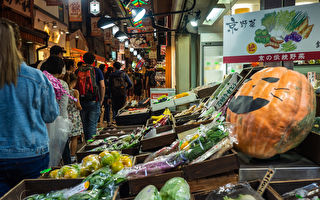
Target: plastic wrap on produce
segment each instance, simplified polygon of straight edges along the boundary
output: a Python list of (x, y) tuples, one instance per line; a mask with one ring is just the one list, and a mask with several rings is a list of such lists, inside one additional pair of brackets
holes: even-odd
[(212, 192), (207, 196), (206, 200), (263, 200), (263, 199), (249, 184), (245, 183), (241, 183), (236, 185), (230, 184), (228, 184)]
[(160, 156), (164, 156), (170, 154), (179, 150), (179, 142), (178, 140), (174, 142), (173, 142), (170, 147), (165, 147), (151, 154), (145, 159), (144, 163), (146, 163), (154, 160), (158, 157)]
[(183, 164), (187, 161), (185, 157), (184, 152), (177, 152), (164, 156), (158, 157), (156, 160), (149, 162), (133, 166), (132, 168), (122, 170), (120, 173), (124, 176), (128, 177), (129, 178), (141, 177), (162, 173), (173, 169)]

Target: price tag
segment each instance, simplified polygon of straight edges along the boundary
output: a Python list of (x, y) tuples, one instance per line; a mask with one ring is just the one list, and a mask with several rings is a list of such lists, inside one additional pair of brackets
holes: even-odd
[(85, 191), (88, 189), (90, 184), (89, 181), (85, 181), (87, 182), (84, 182), (74, 187), (69, 190), (66, 191), (63, 196), (65, 197), (63, 198), (67, 198), (66, 199), (74, 195), (75, 194)]
[(262, 195), (269, 184), (271, 180), (275, 173), (275, 169), (271, 168), (269, 168), (266, 174), (261, 182), (259, 187), (258, 188), (257, 192), (262, 196)]

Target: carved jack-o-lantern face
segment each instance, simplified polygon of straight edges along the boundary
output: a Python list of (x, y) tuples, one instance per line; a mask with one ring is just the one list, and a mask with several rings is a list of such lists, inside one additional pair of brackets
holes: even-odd
[(236, 132), (239, 141), (238, 148), (242, 151), (252, 156), (260, 158), (267, 158), (279, 153), (282, 153), (291, 149), (298, 145), (307, 135), (312, 125), (315, 114), (315, 97), (313, 88), (305, 76), (297, 72), (281, 67), (267, 68), (256, 73), (242, 86), (230, 103), (227, 113), (227, 121), (236, 125)]
[(273, 85), (270, 83), (275, 83), (279, 82), (280, 78), (272, 77), (262, 77), (260, 80), (260, 77), (253, 77), (252, 79), (248, 79), (244, 86), (253, 91), (255, 87), (259, 84), (265, 86), (263, 85), (270, 87), (274, 86), (273, 90), (268, 94), (262, 96), (264, 97), (253, 98), (253, 96), (244, 96), (240, 95), (238, 96), (230, 102), (229, 107), (230, 110), (235, 113), (240, 114), (248, 113), (259, 109), (267, 105), (272, 100), (269, 98), (276, 98), (281, 101), (283, 101), (284, 100), (274, 94), (277, 91), (286, 91), (287, 94), (290, 89), (288, 88), (282, 88), (276, 87), (279, 85)]

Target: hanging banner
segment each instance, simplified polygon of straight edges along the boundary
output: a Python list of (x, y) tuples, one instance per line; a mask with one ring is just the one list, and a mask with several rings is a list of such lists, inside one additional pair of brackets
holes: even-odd
[(160, 55), (166, 55), (166, 45), (161, 45), (161, 51)]
[(68, 1), (69, 9), (69, 21), (72, 22), (81, 22), (82, 20), (81, 4), (81, 0), (68, 0), (69, 2)]
[[(130, 48), (152, 48), (154, 45), (153, 34), (134, 34), (130, 39)], [(151, 27), (136, 28), (128, 27), (127, 29), (128, 33), (140, 33), (153, 31), (153, 28)]]
[(112, 30), (110, 29), (105, 29), (104, 32), (104, 43), (107, 44), (112, 44)]
[(265, 62), (286, 61), (320, 59), (320, 20), (320, 3), (306, 5), (286, 7), (282, 8), (265, 10), (257, 12), (247, 13), (228, 16), (224, 16), (223, 61), (225, 63)]
[(124, 54), (125, 52), (125, 45), (122, 41), (119, 45), (119, 52), (120, 54)]
[(63, 5), (63, 4), (62, 0), (45, 0), (46, 2), (46, 6), (59, 6)]
[(91, 36), (99, 37), (102, 36), (102, 32), (101, 30), (97, 25), (97, 23), (99, 19), (99, 17), (91, 17)]

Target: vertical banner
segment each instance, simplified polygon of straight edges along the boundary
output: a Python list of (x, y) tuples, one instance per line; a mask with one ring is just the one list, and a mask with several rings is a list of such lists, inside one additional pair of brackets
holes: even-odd
[(110, 29), (105, 29), (104, 32), (104, 43), (106, 44), (110, 44), (108, 45), (112, 44), (112, 30)]
[(99, 19), (99, 17), (91, 17), (91, 36), (101, 37), (99, 36), (103, 35), (101, 33), (102, 31), (101, 30), (97, 25), (97, 23)]
[(81, 4), (81, 0), (69, 0), (68, 4), (69, 6), (69, 21), (72, 22), (81, 22), (82, 20)]
[(159, 55), (166, 55), (166, 45), (161, 45), (161, 54)]
[(122, 41), (119, 45), (119, 52), (120, 54), (124, 54), (125, 52), (125, 45)]

